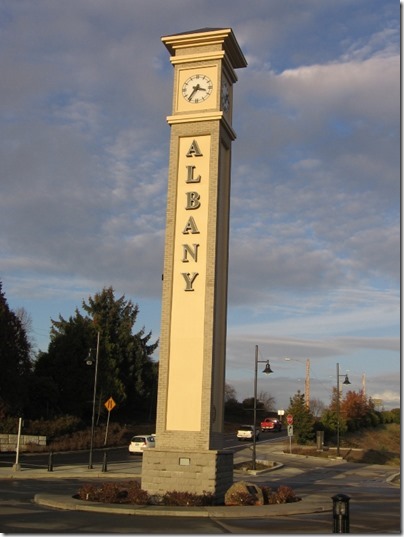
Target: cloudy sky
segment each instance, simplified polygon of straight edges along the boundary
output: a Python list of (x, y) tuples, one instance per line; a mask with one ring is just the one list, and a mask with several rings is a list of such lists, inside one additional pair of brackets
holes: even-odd
[(255, 345), (259, 347), (259, 360), (270, 360), (274, 375), (259, 377), (257, 390), (272, 394), (278, 408), (286, 408), (293, 393), (304, 391), (305, 363), (310, 358), (311, 396), (329, 404), (338, 362), (341, 374), (348, 370), (354, 391), (365, 385), (367, 395), (382, 399), (385, 409), (399, 406), (400, 389), (400, 7), (397, 0), (265, 0), (169, 0), (18, 0), (2, 0), (0, 7), (0, 180), (0, 280), (11, 308), (24, 307), (31, 316), (37, 349), (47, 350), (51, 318), (71, 316), (82, 301), (108, 285), (140, 306), (137, 328), (145, 327), (159, 337), (169, 142), (173, 68), (160, 37), (207, 27), (232, 28), (249, 65), (237, 71), (233, 125), (238, 137), (233, 144), (228, 321), (227, 380), (236, 390), (239, 400), (253, 395)]

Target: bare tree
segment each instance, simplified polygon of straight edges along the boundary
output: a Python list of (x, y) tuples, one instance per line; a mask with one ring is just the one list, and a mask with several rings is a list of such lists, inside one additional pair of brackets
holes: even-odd
[(32, 355), (32, 353), (36, 345), (35, 339), (33, 335), (33, 324), (31, 315), (27, 311), (24, 307), (20, 307), (13, 311), (19, 320), (23, 329), (24, 329), (27, 339), (30, 345), (30, 351)]
[(237, 394), (235, 388), (231, 385), (227, 383), (225, 383), (225, 390), (224, 394), (225, 402), (229, 402), (231, 400), (237, 401)]
[(260, 391), (258, 397), (258, 401), (262, 402), (264, 408), (266, 412), (272, 412), (276, 411), (276, 403), (275, 398), (268, 393), (269, 392)]
[(318, 418), (319, 417), (320, 417), (326, 407), (326, 406), (323, 401), (317, 398), (315, 398), (310, 400), (310, 410), (314, 417)]

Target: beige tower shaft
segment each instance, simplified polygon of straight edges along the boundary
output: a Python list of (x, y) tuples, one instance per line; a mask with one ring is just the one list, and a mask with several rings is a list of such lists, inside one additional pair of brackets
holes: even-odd
[[(156, 448), (144, 454), (142, 487), (157, 492), (169, 489), (170, 475), (175, 475), (176, 486), (192, 492), (205, 490), (221, 496), (224, 486), (232, 484), (232, 455), (222, 451), (223, 443), (224, 392), (225, 376), (230, 190), (231, 162), (231, 143), (236, 138), (232, 126), (232, 99), (233, 85), (237, 79), (234, 69), (247, 65), (231, 29), (205, 29), (161, 38), (170, 52), (174, 73), (173, 110), (168, 119), (171, 129), (163, 287), (156, 436)], [(161, 473), (163, 463), (165, 471)]]

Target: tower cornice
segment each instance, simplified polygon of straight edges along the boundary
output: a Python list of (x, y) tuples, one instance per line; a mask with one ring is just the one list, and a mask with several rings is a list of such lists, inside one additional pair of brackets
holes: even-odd
[(180, 56), (185, 49), (218, 45), (224, 50), (234, 69), (246, 67), (247, 62), (239, 46), (231, 28), (224, 28), (222, 29), (202, 29), (169, 36), (163, 36), (161, 39), (172, 56)]

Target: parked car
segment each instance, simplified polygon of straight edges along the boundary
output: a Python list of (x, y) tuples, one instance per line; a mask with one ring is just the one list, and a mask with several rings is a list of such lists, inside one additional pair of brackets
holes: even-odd
[(282, 426), (281, 421), (275, 418), (269, 418), (269, 417), (264, 419), (261, 423), (261, 429), (263, 432), (272, 431), (280, 431), (282, 430)]
[(259, 427), (255, 427), (252, 425), (243, 425), (238, 428), (237, 435), (237, 437), (239, 441), (246, 440), (252, 440), (254, 437), (254, 433), (257, 441), (259, 438), (260, 433), (260, 429)]
[(129, 445), (129, 454), (135, 454), (139, 453), (142, 454), (144, 450), (155, 447), (155, 434), (151, 435), (137, 435), (132, 438)]

